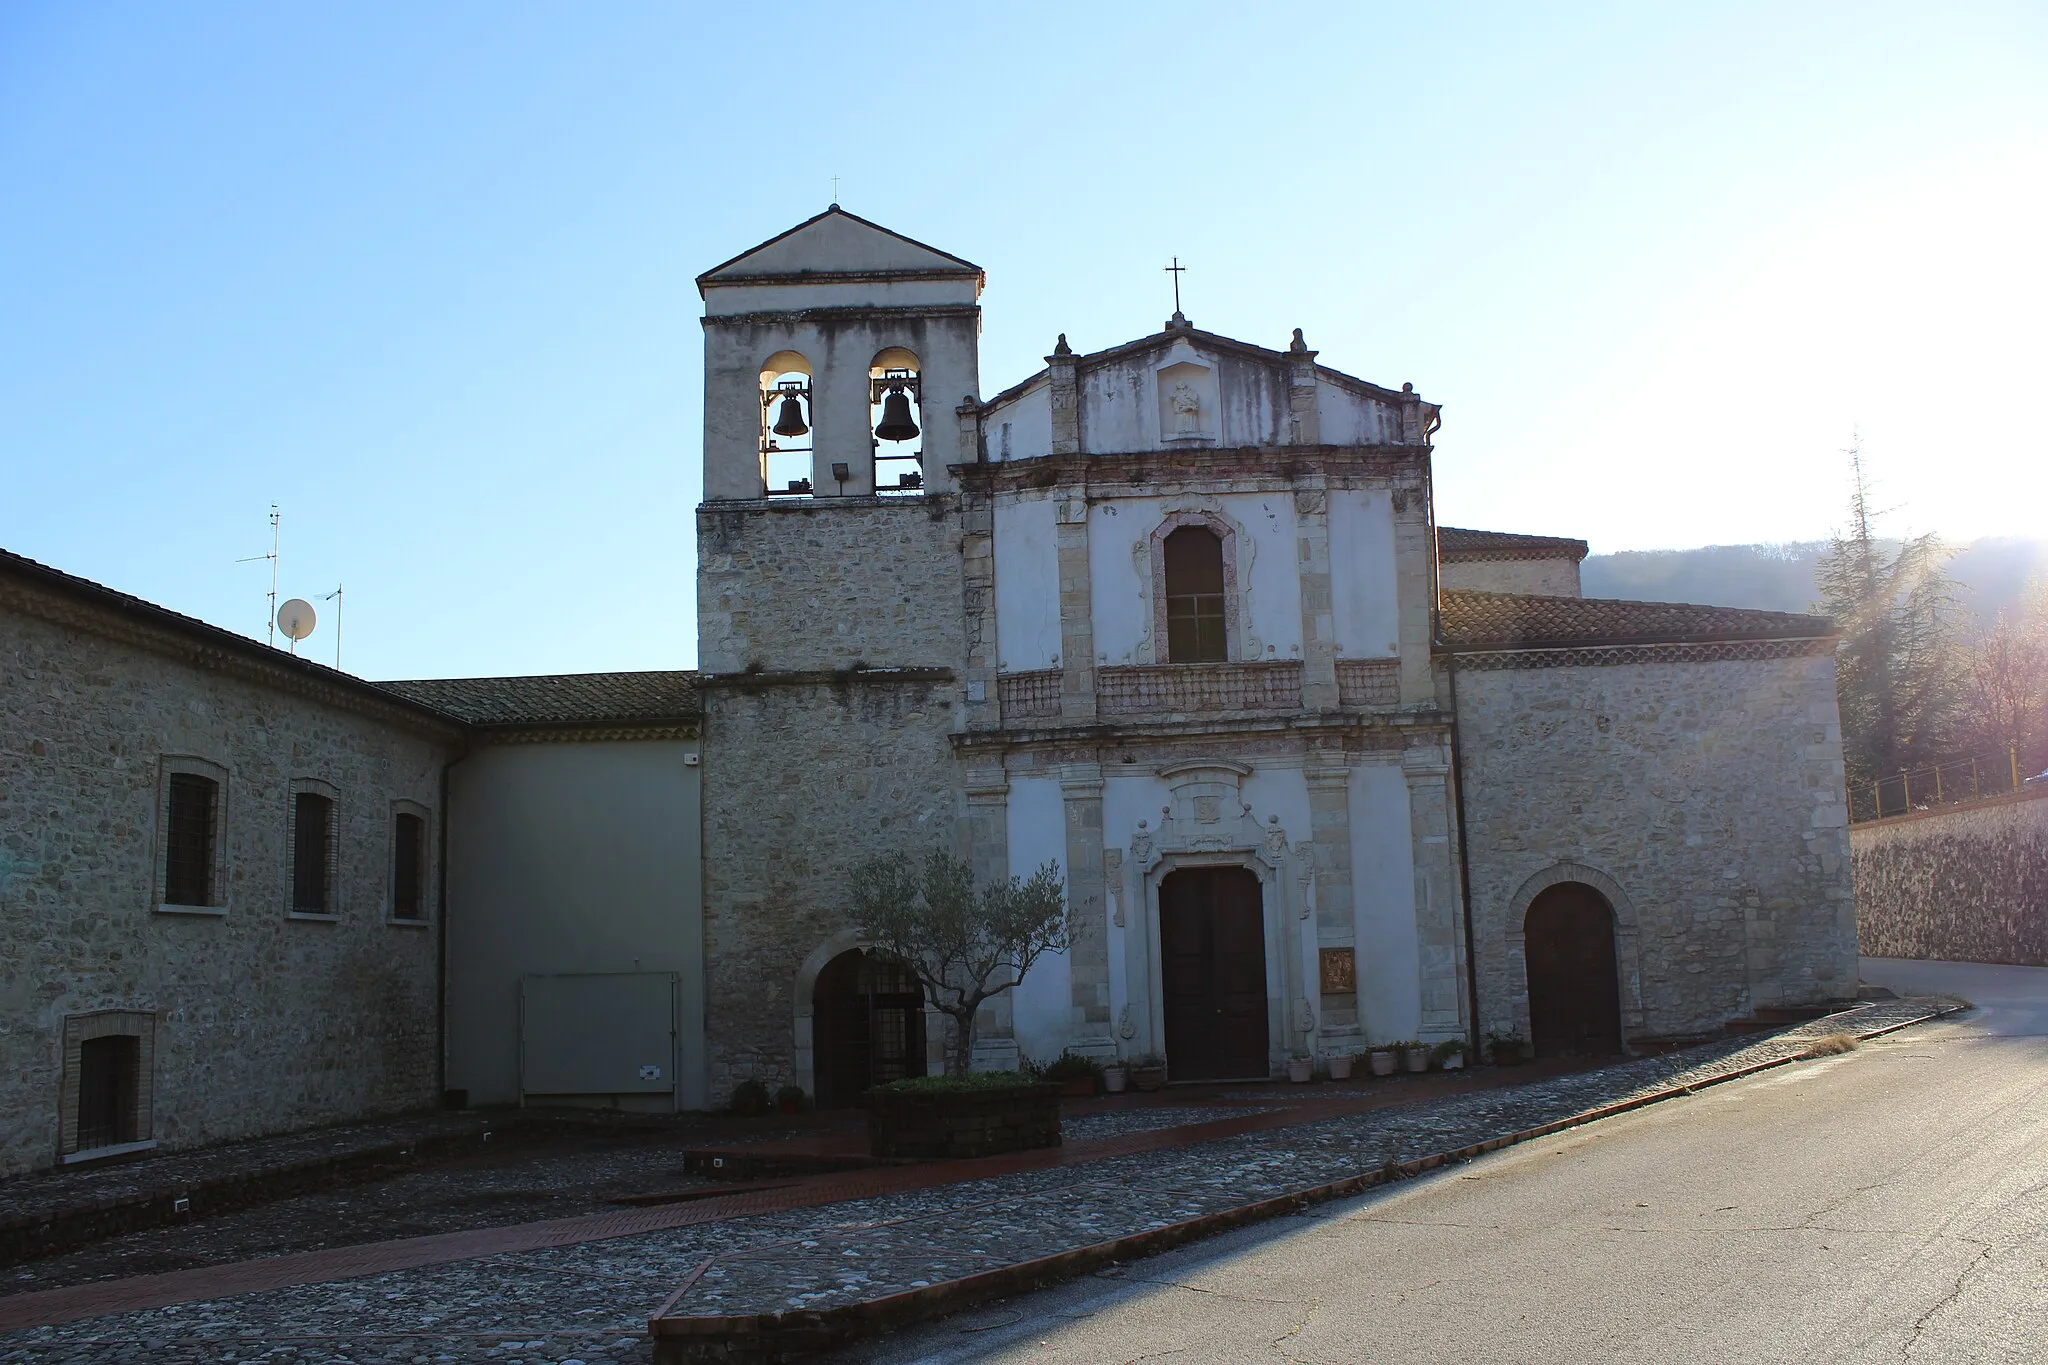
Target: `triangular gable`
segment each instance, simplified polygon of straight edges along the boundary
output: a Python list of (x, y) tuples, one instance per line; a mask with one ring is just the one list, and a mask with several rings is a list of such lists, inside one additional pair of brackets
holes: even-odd
[(699, 286), (779, 276), (815, 278), (836, 275), (914, 274), (981, 278), (984, 272), (974, 264), (849, 213), (836, 205), (697, 277)]

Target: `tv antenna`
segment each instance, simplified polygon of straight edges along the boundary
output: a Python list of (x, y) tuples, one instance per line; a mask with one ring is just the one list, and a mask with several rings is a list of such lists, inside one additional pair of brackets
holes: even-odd
[(335, 667), (338, 672), (341, 668), (342, 626), (342, 611), (344, 599), (343, 585), (339, 583), (332, 593), (319, 597), (320, 601), (333, 601), (336, 606), (335, 624), (336, 628), (335, 651)]
[(280, 530), (280, 516), (278, 504), (271, 504), (269, 522), (273, 535), (273, 546), (269, 554), (237, 559), (237, 563), (255, 562), (267, 560), (270, 564), (272, 577), (267, 609), (268, 634), (267, 641), (273, 648), (278, 622), (277, 583)]
[(291, 642), (291, 652), (296, 656), (296, 644), (311, 635), (316, 625), (316, 614), (311, 604), (303, 599), (295, 598), (287, 601), (278, 610), (275, 621), (276, 628), (283, 632)]

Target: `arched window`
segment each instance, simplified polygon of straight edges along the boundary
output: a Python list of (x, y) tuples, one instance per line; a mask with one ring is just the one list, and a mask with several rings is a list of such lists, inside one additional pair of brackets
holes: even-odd
[(785, 350), (767, 359), (760, 372), (760, 445), (763, 488), (769, 497), (809, 496), (813, 492), (811, 480), (814, 445), (811, 368), (803, 355)]
[(1225, 599), (1225, 568), (1222, 540), (1207, 526), (1185, 525), (1168, 534), (1163, 544), (1163, 567), (1168, 663), (1219, 662), (1228, 660), (1228, 638)]
[(921, 489), (923, 416), (921, 408), (919, 359), (913, 352), (901, 347), (889, 347), (877, 354), (870, 366), (871, 420), (874, 456), (874, 487), (877, 494), (914, 493)]

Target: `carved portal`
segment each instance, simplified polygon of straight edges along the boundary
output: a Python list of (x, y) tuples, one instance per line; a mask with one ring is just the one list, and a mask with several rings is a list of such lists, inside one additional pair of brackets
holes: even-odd
[(1160, 978), (1159, 883), (1170, 873), (1184, 867), (1242, 866), (1253, 872), (1260, 880), (1268, 966), (1267, 999), (1272, 1062), (1276, 1067), (1295, 1049), (1314, 1049), (1317, 1023), (1314, 1010), (1304, 1010), (1311, 968), (1305, 965), (1304, 902), (1308, 881), (1296, 848), (1275, 816), (1262, 823), (1242, 798), (1241, 787), (1252, 768), (1226, 759), (1174, 763), (1159, 770), (1171, 796), (1157, 821), (1139, 820), (1120, 861), (1118, 905), (1122, 921), (1125, 994), (1130, 1013), (1117, 1033), (1135, 1053), (1158, 1053), (1164, 1049), (1164, 1001)]

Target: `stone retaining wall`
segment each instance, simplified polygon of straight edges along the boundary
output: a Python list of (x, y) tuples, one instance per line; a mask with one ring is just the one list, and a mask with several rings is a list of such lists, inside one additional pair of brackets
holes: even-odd
[(1974, 803), (1899, 816), (1854, 826), (1850, 833), (1861, 951), (1870, 956), (2048, 966), (2048, 788)]

